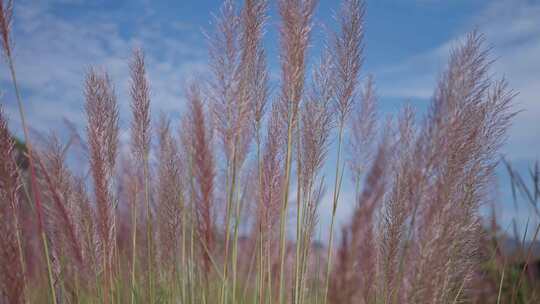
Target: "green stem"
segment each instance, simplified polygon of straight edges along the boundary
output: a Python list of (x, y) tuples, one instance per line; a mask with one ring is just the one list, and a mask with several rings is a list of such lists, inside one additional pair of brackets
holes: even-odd
[(284, 303), (284, 281), (286, 241), (286, 230), (285, 232), (286, 225), (288, 205), (289, 193), (289, 187), (291, 171), (292, 143), (293, 117), (294, 113), (290, 113), (289, 117), (287, 135), (286, 159), (285, 170), (285, 180), (283, 198), (280, 217), (280, 261), (279, 284), (279, 303)]
[(52, 271), (52, 267), (51, 262), (49, 256), (49, 252), (48, 245), (45, 233), (43, 230), (41, 233), (43, 245), (44, 253), (47, 258), (46, 257), (48, 279), (50, 292), (51, 299), (53, 304), (57, 304), (56, 293), (54, 286), (54, 281)]
[(232, 207), (230, 201), (230, 187), (229, 183), (230, 175), (230, 164), (227, 160), (226, 188), (227, 190), (226, 210), (225, 223), (225, 248), (223, 268), (223, 277), (221, 289), (220, 294), (220, 304), (225, 304), (227, 295), (226, 293), (227, 283), (225, 278), (228, 276), (228, 257), (229, 253), (230, 233), (230, 215)]
[(135, 292), (136, 288), (136, 261), (137, 257), (136, 254), (137, 246), (136, 248), (137, 234), (137, 210), (136, 205), (137, 197), (137, 190), (135, 190), (135, 197), (133, 202), (132, 215), (132, 260), (131, 283), (131, 303), (134, 304), (135, 302), (136, 296)]
[[(268, 283), (268, 288), (267, 286), (268, 294), (268, 303), (272, 304), (273, 302), (272, 297), (273, 293), (272, 292), (272, 269), (271, 258), (270, 241), (267, 241), (266, 248), (266, 253), (267, 259), (266, 261), (268, 273), (268, 279), (267, 277)], [(270, 237), (267, 238), (270, 239)]]
[(28, 300), (27, 290), (26, 271), (26, 267), (24, 257), (24, 252), (22, 242), (21, 231), (21, 227), (19, 221), (17, 209), (15, 205), (13, 199), (11, 205), (15, 223), (16, 237), (18, 251), (19, 257), (19, 262), (21, 265), (21, 269), (23, 282), (23, 286), (22, 288), (24, 303), (28, 303), (29, 299)]
[(299, 267), (300, 267), (298, 284), (299, 294), (297, 301), (297, 303), (303, 303), (305, 294), (304, 291), (305, 279), (304, 277), (307, 271), (307, 262), (311, 244), (311, 233), (310, 229), (313, 219), (308, 213), (309, 211), (309, 205), (312, 200), (312, 194), (313, 188), (314, 176), (308, 176), (310, 182), (306, 183), (307, 187), (304, 191), (305, 192), (304, 199), (304, 207), (302, 211), (302, 226), (304, 227), (301, 232), (301, 238), (302, 246), (300, 254)]
[(145, 199), (145, 203), (147, 215), (147, 247), (148, 269), (148, 280), (149, 296), (150, 298), (149, 303), (152, 304), (154, 303), (154, 289), (153, 266), (154, 261), (153, 252), (153, 243), (152, 218), (150, 202), (149, 193), (149, 172), (148, 155), (148, 151), (146, 151), (143, 160), (144, 164), (143, 165), (144, 191)]
[(240, 219), (240, 202), (236, 202), (235, 194), (236, 192), (236, 178), (237, 170), (236, 166), (237, 160), (236, 150), (234, 147), (233, 152), (233, 158), (232, 175), (231, 188), (230, 195), (231, 205), (236, 205), (235, 219), (234, 230), (232, 261), (233, 282), (232, 291), (232, 303), (236, 303), (236, 287), (237, 275), (237, 255), (238, 239), (238, 235)]
[[(264, 256), (264, 249), (263, 224), (261, 215), (259, 212), (258, 235), (259, 243), (258, 260), (257, 283), (257, 292), (259, 296), (259, 303), (262, 304), (264, 296), (264, 274), (265, 272), (263, 256)], [(262, 201), (263, 173), (263, 169), (261, 155), (261, 149), (260, 126), (260, 122), (258, 119), (256, 122), (256, 149), (258, 168), (259, 198), (259, 209), (262, 208), (263, 200)]]
[(182, 202), (182, 237), (181, 254), (182, 276), (182, 280), (181, 293), (182, 303), (187, 303), (186, 296), (186, 278), (185, 274), (188, 269), (186, 262), (186, 234), (187, 224), (186, 222), (187, 220), (185, 204), (182, 199)]
[(257, 282), (258, 286), (257, 287), (258, 301), (260, 304), (264, 303), (264, 287), (265, 275), (266, 271), (264, 261), (264, 245), (263, 232), (263, 228), (261, 222), (258, 226), (259, 232), (258, 230), (259, 235), (258, 252), (258, 267)]
[(344, 124), (342, 119), (339, 126), (338, 140), (337, 157), (336, 165), (335, 180), (333, 198), (332, 212), (330, 229), (328, 250), (327, 257), (328, 257), (327, 264), (325, 284), (324, 295), (324, 303), (326, 304), (327, 300), (329, 284), (329, 280), (331, 269), (331, 265), (333, 249), (333, 233), (335, 221), (335, 215), (336, 213), (339, 195), (340, 183), (340, 171), (339, 171), (341, 159), (341, 149), (343, 138), (343, 134)]
[(295, 273), (295, 290), (294, 288), (295, 303), (298, 304), (300, 300), (300, 294), (301, 260), (301, 248), (303, 238), (302, 237), (302, 226), (301, 226), (303, 217), (302, 213), (305, 208), (301, 203), (302, 195), (301, 167), (301, 160), (300, 147), (301, 143), (300, 139), (300, 127), (296, 127), (297, 143), (297, 150), (296, 148), (297, 156), (297, 212), (296, 235), (296, 250)]
[(230, 224), (232, 209), (234, 192), (236, 171), (236, 143), (232, 148), (233, 155), (233, 159), (232, 166), (228, 160), (227, 163), (227, 192), (226, 213), (226, 217), (225, 224), (226, 228), (225, 235), (225, 249), (223, 271), (223, 277), (220, 296), (220, 303), (227, 303), (227, 286), (228, 264), (229, 253), (230, 233)]
[(193, 304), (195, 303), (195, 292), (194, 288), (195, 283), (194, 272), (194, 233), (195, 227), (194, 223), (195, 217), (195, 209), (193, 196), (194, 194), (193, 171), (193, 162), (191, 152), (189, 158), (189, 175), (191, 204), (190, 205), (190, 260), (189, 258), (190, 265), (188, 275), (188, 280), (189, 280), (188, 284), (190, 288), (190, 303)]

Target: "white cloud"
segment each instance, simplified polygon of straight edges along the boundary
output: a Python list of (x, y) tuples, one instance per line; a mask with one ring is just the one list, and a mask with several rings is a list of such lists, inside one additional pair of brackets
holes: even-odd
[[(33, 128), (40, 130), (57, 129), (62, 126), (62, 118), (66, 117), (82, 126), (84, 122), (83, 107), (83, 86), (85, 73), (89, 66), (97, 66), (105, 68), (112, 77), (121, 106), (121, 120), (129, 119), (128, 106), (128, 61), (133, 47), (142, 47), (146, 52), (154, 111), (177, 112), (182, 108), (182, 89), (184, 82), (195, 74), (205, 72), (206, 53), (202, 36), (193, 34), (193, 28), (186, 24), (172, 23), (171, 28), (164, 28), (169, 25), (162, 20), (142, 17), (130, 21), (128, 34), (121, 24), (127, 20), (118, 17), (118, 11), (109, 11), (87, 10), (84, 15), (73, 18), (63, 15), (52, 2), (19, 1), (16, 5), (14, 30), (15, 60), (18, 79), (23, 90), (23, 97), (29, 122)], [(11, 92), (10, 79), (7, 69), (1, 69), (0, 74), (0, 82), (5, 95), (1, 102), (5, 103), (13, 125), (17, 128), (18, 117)], [(179, 34), (174, 37), (161, 34), (166, 30)], [(77, 1), (62, 1), (61, 4), (78, 5)], [(190, 32), (184, 35), (182, 31)]]

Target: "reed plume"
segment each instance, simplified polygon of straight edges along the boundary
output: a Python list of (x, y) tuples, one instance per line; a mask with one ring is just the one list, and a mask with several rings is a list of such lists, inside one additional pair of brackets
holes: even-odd
[[(425, 205), (419, 207), (420, 219), (417, 232), (419, 240), (417, 274), (416, 281), (422, 288), (415, 291), (414, 296), (432, 300), (435, 304), (462, 297), (457, 291), (467, 287), (474, 267), (477, 248), (473, 244), (478, 241), (480, 224), (477, 210), (486, 196), (486, 189), (497, 161), (496, 152), (505, 140), (505, 133), (514, 114), (510, 109), (515, 94), (507, 88), (506, 81), (493, 81), (489, 75), (490, 63), (482, 35), (474, 32), (469, 34), (464, 44), (452, 51), (446, 72), (442, 75), (433, 99), (433, 103), (427, 119), (429, 126), (425, 128), (425, 143), (430, 145), (429, 152), (423, 157), (427, 160), (426, 169), (432, 181), (427, 192), (432, 194)], [(428, 275), (425, 271), (427, 263), (439, 270)]]
[[(240, 48), (239, 44), (240, 34), (240, 21), (232, 1), (225, 1), (222, 7), (220, 16), (215, 20), (216, 24), (215, 34), (209, 37), (209, 46), (213, 79), (210, 85), (211, 91), (212, 113), (215, 120), (216, 131), (219, 135), (226, 162), (231, 166), (234, 158), (238, 157), (237, 161), (241, 163), (247, 151), (235, 151), (239, 147), (247, 147), (239, 141), (246, 140), (240, 137), (248, 124), (249, 112), (248, 99), (241, 95), (240, 78)], [(232, 168), (226, 168), (229, 172)], [(231, 175), (231, 171), (226, 174)]]
[(53, 134), (48, 138), (46, 147), (42, 153), (36, 158), (40, 167), (39, 174), (42, 180), (45, 196), (50, 203), (44, 205), (45, 209), (47, 230), (50, 239), (53, 240), (52, 253), (59, 255), (63, 253), (72, 258), (71, 262), (83, 264), (83, 257), (77, 220), (76, 207), (72, 204), (75, 202), (73, 184), (74, 178), (69, 168), (67, 168), (65, 159), (68, 147), (61, 144), (59, 138)]
[(183, 131), (188, 138), (189, 146), (188, 151), (191, 161), (193, 185), (192, 194), (192, 204), (194, 204), (196, 212), (197, 232), (200, 239), (202, 263), (205, 277), (207, 278), (211, 269), (211, 255), (214, 249), (215, 236), (214, 211), (213, 201), (214, 191), (214, 179), (215, 175), (214, 156), (212, 152), (212, 141), (213, 135), (208, 122), (204, 107), (203, 101), (199, 87), (194, 84), (189, 87), (187, 94), (188, 104), (187, 127)]
[(65, 164), (65, 156), (69, 147), (61, 144), (58, 138), (53, 134), (47, 140), (46, 146), (41, 153), (34, 155), (39, 166), (38, 173), (42, 184), (41, 190), (44, 194), (44, 199), (45, 230), (50, 243), (50, 253), (54, 267), (53, 272), (55, 279), (56, 294), (59, 302), (64, 298), (69, 298), (73, 301), (77, 301), (77, 283), (80, 278), (84, 278), (83, 267), (85, 262), (82, 253), (80, 229), (78, 223), (80, 218), (75, 205), (75, 195), (73, 185), (74, 176)]
[(282, 23), (280, 27), (281, 61), (281, 87), (280, 102), (284, 104), (283, 109), (283, 114), (287, 119), (288, 128), (292, 128), (296, 121), (300, 103), (303, 94), (307, 55), (307, 51), (309, 43), (312, 26), (312, 17), (316, 5), (316, 1), (308, 0), (281, 0), (279, 3), (279, 12), (281, 17)]
[(42, 152), (34, 155), (39, 167), (37, 172), (41, 182), (44, 196), (44, 215), (45, 231), (50, 243), (50, 253), (52, 261), (56, 292), (58, 302), (65, 298), (76, 301), (78, 297), (76, 285), (80, 278), (84, 278), (83, 268), (85, 264), (81, 244), (81, 230), (78, 224), (77, 208), (73, 205), (75, 201), (73, 178), (71, 171), (67, 168), (65, 159), (69, 146), (62, 145), (56, 135), (52, 134), (47, 139), (46, 145)]
[(240, 82), (241, 88), (245, 91), (243, 94), (248, 101), (252, 119), (256, 131), (260, 130), (266, 107), (268, 100), (269, 91), (268, 84), (269, 74), (267, 68), (266, 56), (262, 41), (264, 34), (264, 30), (267, 20), (267, 16), (268, 4), (266, 0), (246, 0), (240, 16), (241, 30), (239, 45), (241, 50), (240, 63), (241, 73)]
[(130, 90), (132, 115), (131, 130), (131, 148), (133, 153), (141, 164), (148, 158), (150, 147), (150, 137), (151, 133), (150, 126), (150, 91), (146, 73), (145, 60), (144, 53), (139, 49), (134, 49), (130, 64), (131, 80)]
[[(151, 140), (150, 119), (150, 90), (146, 72), (144, 53), (139, 49), (134, 49), (130, 66), (130, 74), (131, 78), (130, 89), (132, 117), (131, 128), (131, 150), (134, 157), (135, 165), (140, 169), (137, 175), (141, 176), (143, 185), (136, 187), (138, 192), (140, 188), (143, 195), (146, 214), (146, 227), (147, 233), (146, 237), (147, 241), (146, 247), (147, 255), (147, 272), (149, 292), (150, 299), (153, 299), (154, 285), (153, 277), (154, 251), (152, 221), (152, 209), (150, 203), (149, 185), (150, 181), (149, 162), (149, 157)], [(136, 268), (135, 259), (137, 248), (137, 193), (135, 193), (135, 199), (132, 205), (135, 208), (132, 211), (132, 253), (133, 257), (132, 266), (132, 285), (135, 285)], [(132, 294), (132, 303), (136, 295)]]
[(115, 242), (115, 199), (113, 191), (113, 180), (115, 171), (118, 142), (118, 110), (116, 98), (109, 76), (104, 72), (100, 72), (91, 68), (86, 77), (85, 88), (87, 123), (86, 131), (88, 139), (91, 174), (93, 180), (97, 227), (99, 239), (100, 265), (104, 281), (104, 296), (107, 300), (112, 290), (113, 275), (112, 271)]
[(333, 41), (334, 62), (334, 66), (337, 79), (336, 82), (336, 110), (338, 117), (337, 119), (340, 124), (344, 124), (353, 107), (358, 83), (358, 79), (363, 60), (364, 17), (365, 11), (365, 5), (363, 1), (359, 0), (347, 0), (342, 3), (340, 12), (337, 18), (340, 28), (340, 32), (335, 34)]
[(85, 177), (75, 176), (72, 181), (73, 193), (73, 204), (76, 209), (76, 217), (79, 221), (78, 226), (80, 230), (79, 234), (81, 237), (81, 244), (84, 263), (83, 267), (84, 271), (80, 274), (82, 278), (88, 281), (94, 278), (99, 272), (101, 263), (99, 259), (99, 238), (97, 224), (95, 221), (95, 210), (90, 198), (87, 188)]
[(360, 94), (359, 102), (352, 108), (352, 117), (349, 122), (349, 136), (348, 163), (355, 187), (355, 195), (359, 196), (360, 192), (359, 186), (361, 181), (362, 175), (372, 161), (374, 152), (373, 146), (376, 140), (377, 118), (377, 99), (373, 77), (372, 75), (369, 75)]
[(157, 208), (156, 213), (159, 225), (160, 261), (165, 271), (171, 265), (176, 265), (169, 270), (173, 275), (177, 273), (176, 259), (180, 256), (180, 241), (182, 241), (182, 221), (184, 209), (184, 199), (182, 179), (182, 170), (178, 148), (175, 139), (171, 133), (170, 121), (162, 115), (160, 120), (159, 129), (159, 161), (157, 177)]
[(2, 46), (6, 58), (11, 58), (12, 54), (11, 43), (11, 31), (13, 15), (13, 0), (6, 1), (2, 0), (0, 3), (0, 31)]

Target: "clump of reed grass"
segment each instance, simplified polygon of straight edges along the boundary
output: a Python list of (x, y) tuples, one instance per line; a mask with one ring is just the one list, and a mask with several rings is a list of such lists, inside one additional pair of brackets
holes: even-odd
[[(455, 303), (470, 300), (473, 276), (481, 263), (479, 248), (482, 238), (479, 206), (487, 200), (499, 149), (511, 121), (513, 92), (504, 80), (495, 80), (489, 71), (491, 62), (482, 35), (474, 32), (451, 52), (449, 62), (438, 82), (427, 115), (418, 121), (413, 108), (407, 105), (395, 118), (379, 120), (374, 76), (362, 77), (365, 4), (359, 0), (344, 0), (337, 15), (338, 30), (330, 36), (319, 61), (310, 64), (309, 50), (316, 0), (279, 0), (281, 79), (274, 94), (271, 90), (263, 38), (267, 21), (268, 1), (247, 0), (239, 7), (227, 0), (215, 20), (215, 31), (208, 34), (211, 78), (186, 86), (186, 112), (181, 116), (177, 135), (172, 131), (176, 122), (163, 113), (154, 129), (151, 118), (150, 87), (144, 53), (136, 48), (129, 63), (131, 117), (129, 150), (119, 142), (119, 106), (112, 81), (106, 72), (92, 67), (85, 77), (86, 151), (83, 156), (90, 168), (82, 177), (73, 173), (66, 159), (73, 141), (64, 144), (56, 135), (46, 138), (43, 145), (32, 145), (17, 84), (11, 46), (12, 1), (0, 1), (0, 25), (3, 53), (10, 68), (25, 137), (27, 167), (18, 164), (4, 114), (0, 110), (0, 241), (1, 247), (0, 300), (12, 303), (34, 302), (47, 292), (49, 302), (160, 303)], [(335, 219), (347, 168), (354, 184), (350, 221), (340, 229), (339, 244), (334, 245)], [(327, 186), (323, 169), (335, 143), (337, 150), (330, 211), (319, 208)], [(316, 240), (320, 216), (330, 216), (328, 246)], [(43, 257), (26, 252), (37, 245), (43, 248)], [(288, 229), (292, 212), (296, 215), (295, 229)], [(37, 230), (24, 230), (27, 222), (36, 223)], [(48, 266), (29, 272), (31, 263)], [(41, 288), (30, 290), (31, 283)]]
[[(478, 208), (486, 196), (486, 189), (497, 161), (495, 152), (504, 140), (505, 132), (514, 113), (509, 109), (514, 93), (506, 88), (505, 82), (492, 80), (488, 75), (489, 62), (483, 44), (483, 37), (473, 31), (462, 45), (452, 52), (447, 70), (443, 73), (432, 102), (432, 106), (419, 131), (414, 131), (414, 120), (411, 109), (406, 109), (399, 120), (396, 145), (400, 154), (391, 161), (393, 174), (389, 176), (388, 190), (379, 195), (378, 205), (380, 222), (374, 234), (374, 250), (369, 241), (360, 242), (361, 249), (371, 251), (369, 256), (374, 257), (372, 271), (377, 283), (365, 282), (366, 286), (351, 292), (346, 300), (340, 298), (339, 303), (357, 302), (366, 303), (381, 298), (388, 302), (414, 302), (447, 303), (466, 298), (468, 284), (478, 262), (477, 247), (481, 236)], [(356, 228), (353, 222), (347, 233), (349, 239), (344, 239), (341, 250), (354, 258)], [(371, 203), (360, 201), (358, 212), (364, 210)], [(356, 280), (346, 276), (335, 274), (343, 280)], [(369, 290), (368, 294), (361, 294), (361, 290)]]

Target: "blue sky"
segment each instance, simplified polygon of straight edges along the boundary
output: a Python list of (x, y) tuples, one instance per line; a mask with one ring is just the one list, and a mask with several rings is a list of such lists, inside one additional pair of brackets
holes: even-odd
[[(139, 46), (145, 50), (152, 87), (153, 113), (163, 111), (176, 118), (183, 109), (183, 87), (186, 81), (206, 73), (207, 50), (202, 30), (211, 30), (211, 12), (217, 12), (221, 2), (217, 0), (178, 1), (122, 0), (113, 1), (51, 0), (42, 1), (19, 0), (16, 5), (14, 41), (16, 66), (29, 119), (34, 130), (63, 129), (62, 119), (67, 118), (75, 122), (83, 131), (83, 83), (85, 70), (91, 65), (103, 66), (112, 74), (121, 106), (121, 121), (125, 128), (129, 122), (129, 109), (127, 96), (128, 74), (127, 62), (132, 48)], [(535, 160), (540, 158), (540, 64), (540, 1), (524, 0), (378, 0), (367, 2), (365, 66), (362, 74), (373, 73), (376, 82), (382, 114), (395, 113), (406, 100), (423, 112), (429, 101), (438, 75), (443, 68), (450, 48), (470, 30), (477, 28), (485, 34), (495, 59), (493, 70), (494, 75), (507, 78), (512, 86), (519, 94), (516, 100), (518, 109), (522, 110), (510, 131), (509, 140), (502, 152), (523, 172)], [(316, 25), (312, 47), (313, 63), (324, 40), (323, 25), (336, 28), (332, 16), (338, 8), (338, 1), (320, 0), (316, 15)], [(271, 15), (265, 40), (273, 79), (277, 80), (279, 76), (277, 49), (278, 45), (276, 6), (271, 4)], [(0, 78), (2, 101), (6, 106), (13, 129), (18, 130), (18, 119), (6, 65), (1, 65)], [(346, 186), (339, 214), (341, 221), (345, 220), (350, 210), (350, 187)], [(508, 201), (501, 205), (503, 223), (507, 223), (514, 214), (512, 205)], [(501, 178), (501, 200), (506, 201), (509, 197), (505, 179)], [(522, 209), (518, 212), (522, 219), (527, 216), (528, 210)], [(326, 200), (321, 207), (322, 213), (329, 209)], [(325, 224), (328, 218), (322, 214), (321, 223)], [(326, 170), (327, 178), (332, 176), (331, 170)]]

